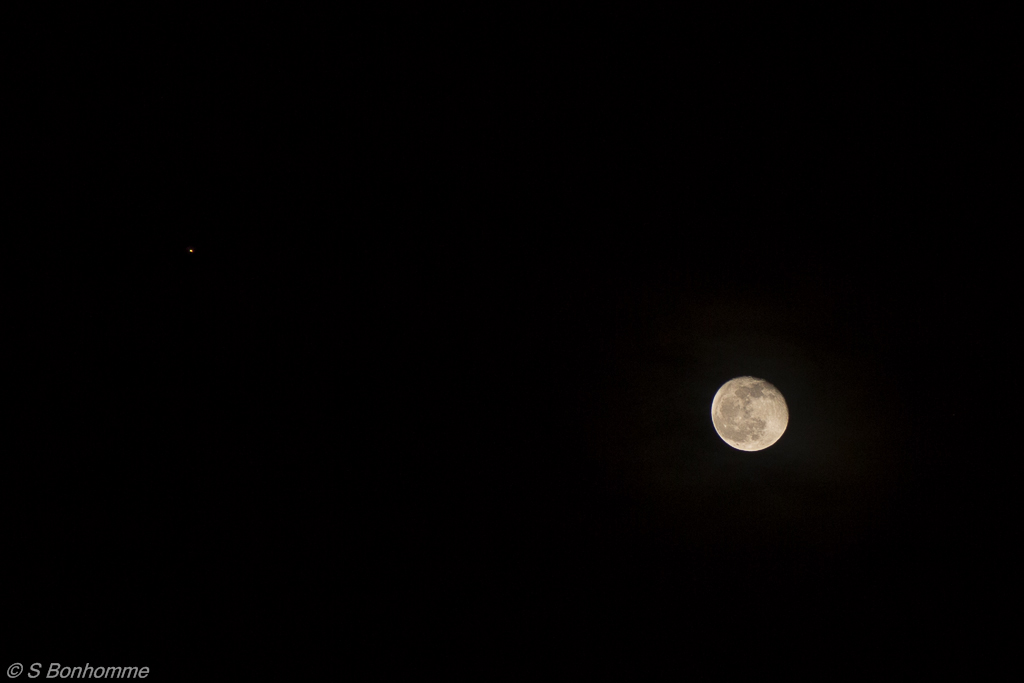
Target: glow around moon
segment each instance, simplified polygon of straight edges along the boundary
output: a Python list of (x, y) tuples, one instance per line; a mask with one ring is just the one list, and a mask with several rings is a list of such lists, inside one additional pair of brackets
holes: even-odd
[(770, 447), (782, 436), (788, 424), (788, 408), (784, 398), (777, 388), (763, 379), (747, 376), (735, 378), (725, 383), (717, 392), (712, 403), (712, 421), (719, 436), (732, 447), (744, 451), (758, 451)]

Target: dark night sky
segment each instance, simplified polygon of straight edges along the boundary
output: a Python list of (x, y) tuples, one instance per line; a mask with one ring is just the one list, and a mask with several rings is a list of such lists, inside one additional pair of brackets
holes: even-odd
[[(770, 655), (826, 667), (894, 652), (908, 658), (972, 650), (1008, 607), (1011, 436), (982, 444), (995, 416), (1001, 433), (1016, 423), (1013, 401), (992, 394), (1013, 328), (1010, 188), (1020, 186), (1010, 152), (1008, 54), (996, 36), (979, 57), (977, 32), (999, 22), (892, 18), (865, 31), (840, 18), (647, 16), (594, 8), (542, 18), (521, 13), (454, 18), (399, 14), (379, 20), (276, 16), (268, 9), (186, 30), (148, 15), (128, 39), (101, 41), (103, 19), (55, 15), (14, 63), (14, 226), (31, 236), (9, 256), (16, 409), (3, 472), (8, 484), (5, 536), (17, 551), (8, 625), (24, 644), (10, 661), (139, 661), (171, 670), (294, 667), (293, 651), (311, 667), (337, 672), (348, 648), (372, 654), (379, 667), (626, 671), (648, 666), (687, 672), (698, 662)], [(787, 397), (791, 418), (784, 437), (762, 453), (733, 451), (713, 432), (709, 404), (721, 383), (747, 373), (770, 380)]]

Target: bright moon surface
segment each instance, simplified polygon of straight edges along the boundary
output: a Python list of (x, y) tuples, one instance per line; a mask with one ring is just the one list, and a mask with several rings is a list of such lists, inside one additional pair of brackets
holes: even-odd
[(770, 447), (782, 436), (788, 424), (788, 408), (784, 398), (777, 388), (763, 379), (747, 376), (735, 378), (725, 383), (717, 392), (712, 403), (712, 421), (719, 436), (732, 447), (744, 451), (758, 451)]

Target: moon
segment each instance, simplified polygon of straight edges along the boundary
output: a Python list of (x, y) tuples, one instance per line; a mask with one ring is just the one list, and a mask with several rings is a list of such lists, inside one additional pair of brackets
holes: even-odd
[(714, 397), (711, 411), (713, 424), (719, 436), (732, 447), (744, 451), (760, 451), (772, 446), (784, 433), (788, 424), (788, 409), (785, 399), (776, 387), (761, 378), (742, 376), (730, 380), (721, 386)]

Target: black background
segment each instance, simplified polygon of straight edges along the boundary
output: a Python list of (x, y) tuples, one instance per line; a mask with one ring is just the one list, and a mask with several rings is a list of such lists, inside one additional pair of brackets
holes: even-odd
[[(11, 49), (9, 333), (17, 348), (9, 366), (10, 434), (4, 467), (10, 593), (5, 609), (12, 661), (150, 665), (165, 680), (222, 671), (341, 671), (354, 653), (387, 670), (637, 671), (790, 661), (823, 670), (897, 655), (915, 665), (999, 650), (999, 619), (1009, 607), (1010, 462), (1015, 421), (1005, 350), (1012, 333), (1014, 140), (1009, 124), (1012, 63), (996, 17), (702, 16), (589, 7), (547, 15), (507, 12), (468, 16), (304, 17), (261, 6), (232, 18), (52, 16)], [(709, 403), (722, 382), (746, 374), (767, 378), (785, 394), (792, 418), (783, 439), (763, 453), (733, 451), (712, 430)]]

